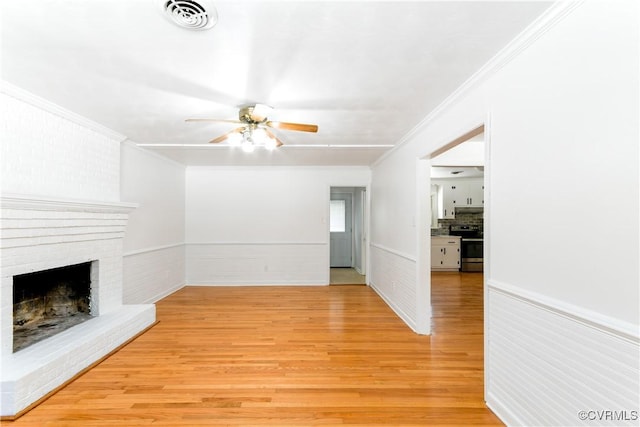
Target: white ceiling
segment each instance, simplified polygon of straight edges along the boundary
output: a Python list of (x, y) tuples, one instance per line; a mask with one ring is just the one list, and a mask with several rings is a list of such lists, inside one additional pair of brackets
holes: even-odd
[(446, 178), (448, 179), (484, 177), (485, 151), (484, 131), (483, 132), (453, 147), (439, 155), (431, 159), (431, 178)]
[[(33, 0), (2, 2), (2, 79), (114, 130), (141, 144), (172, 144), (152, 150), (189, 165), (369, 165), (419, 123), (435, 107), (552, 4), (539, 1), (413, 1), (409, 2), (383, 1), (216, 1), (219, 22), (212, 30), (196, 31), (181, 28), (162, 17), (156, 0)], [(234, 128), (232, 124), (183, 122), (191, 117), (237, 118), (237, 106), (255, 102), (274, 106), (273, 120), (319, 124), (318, 134), (287, 131), (274, 131), (286, 145), (274, 152), (243, 153), (235, 147), (207, 144), (211, 139)], [(334, 145), (354, 145), (359, 148), (325, 147)], [(311, 149), (304, 145), (324, 145)]]
[(485, 153), (484, 132), (483, 132), (466, 141), (463, 142), (453, 147), (439, 155), (431, 159), (431, 166), (484, 166), (485, 162)]

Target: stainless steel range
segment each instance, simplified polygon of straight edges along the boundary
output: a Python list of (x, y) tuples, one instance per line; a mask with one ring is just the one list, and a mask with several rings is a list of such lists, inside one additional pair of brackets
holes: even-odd
[(483, 232), (480, 226), (466, 225), (462, 225), (450, 225), (449, 230), (450, 235), (461, 237), (461, 266), (460, 270), (466, 272), (483, 272), (483, 251), (484, 245)]

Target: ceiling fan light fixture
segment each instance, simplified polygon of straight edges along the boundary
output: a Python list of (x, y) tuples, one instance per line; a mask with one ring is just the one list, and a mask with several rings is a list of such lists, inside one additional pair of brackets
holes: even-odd
[(249, 153), (253, 152), (255, 149), (255, 145), (251, 129), (244, 129), (246, 130), (242, 132), (242, 140), (240, 146), (244, 152)]
[(247, 153), (250, 153), (255, 151), (255, 145), (251, 139), (249, 139), (244, 141), (243, 141), (241, 145), (242, 150)]
[(236, 138), (240, 135), (241, 142), (240, 145), (248, 152), (253, 151), (256, 146), (261, 146), (268, 150), (272, 150), (285, 144), (272, 132), (271, 128), (290, 131), (309, 132), (314, 133), (318, 131), (318, 126), (314, 124), (309, 124), (273, 121), (268, 120), (267, 116), (274, 108), (264, 104), (256, 104), (254, 105), (246, 105), (239, 108), (237, 120), (225, 119), (191, 118), (184, 120), (187, 122), (202, 122), (206, 121), (241, 124), (241, 126), (213, 139), (209, 142), (214, 144), (226, 141), (228, 146), (238, 145)]
[(277, 147), (277, 142), (275, 139), (268, 136), (266, 136), (265, 143), (264, 142), (265, 149), (267, 149), (269, 151), (275, 150)]

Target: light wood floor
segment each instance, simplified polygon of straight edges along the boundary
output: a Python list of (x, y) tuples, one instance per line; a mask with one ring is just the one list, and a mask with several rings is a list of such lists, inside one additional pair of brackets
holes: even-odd
[(157, 303), (157, 325), (16, 421), (3, 423), (8, 426), (139, 426), (255, 425), (292, 426), (344, 424), (357, 425), (502, 425), (483, 403), (482, 274), (437, 273), (433, 277), (433, 336), (418, 336), (402, 323), (374, 291), (365, 286), (283, 287), (187, 287)]

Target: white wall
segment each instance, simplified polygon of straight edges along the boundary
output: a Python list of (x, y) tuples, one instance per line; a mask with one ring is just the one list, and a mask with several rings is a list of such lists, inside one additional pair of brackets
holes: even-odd
[(485, 231), (487, 243), (486, 298), (486, 397), (489, 404), (510, 425), (577, 425), (593, 422), (577, 418), (579, 409), (635, 410), (638, 402), (639, 255), (638, 51), (638, 4), (632, 1), (588, 2), (575, 6), (564, 4), (566, 16), (546, 17), (535, 36), (513, 49), (491, 76), (464, 89), (424, 122), (401, 147), (374, 166), (372, 180), (372, 242), (379, 265), (373, 268), (372, 284), (410, 324), (418, 320), (420, 305), (411, 305), (412, 296), (424, 291), (415, 271), (408, 277), (392, 265), (419, 259), (418, 232), (413, 229), (411, 215), (420, 203), (417, 160), (485, 122), (490, 154), (485, 172), (487, 189)]
[(185, 271), (185, 166), (138, 147), (129, 141), (122, 145), (121, 160), (121, 196), (123, 201), (138, 203), (138, 207), (130, 215), (124, 239), (124, 299), (126, 303), (154, 302), (184, 285)]
[(188, 167), (186, 175), (187, 284), (327, 284), (329, 271), (328, 248), (328, 224), (329, 194), (331, 186), (367, 186), (370, 179), (369, 168), (257, 167), (232, 168), (220, 167)]
[(3, 122), (0, 149), (0, 189), (3, 194), (18, 194), (84, 200), (119, 201), (119, 144), (123, 137), (95, 123), (67, 111), (8, 83), (0, 80), (0, 116)]

